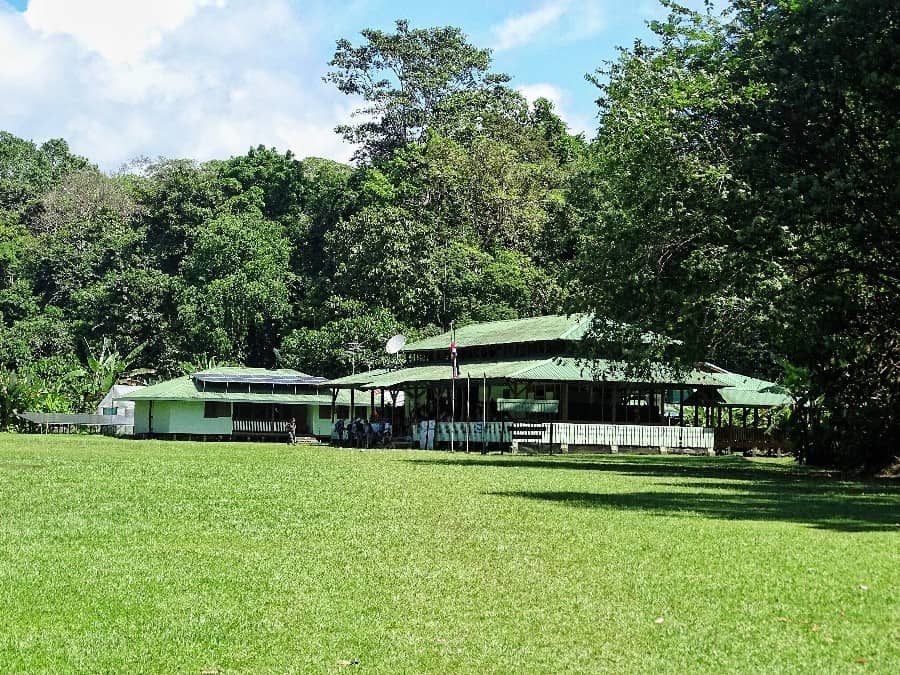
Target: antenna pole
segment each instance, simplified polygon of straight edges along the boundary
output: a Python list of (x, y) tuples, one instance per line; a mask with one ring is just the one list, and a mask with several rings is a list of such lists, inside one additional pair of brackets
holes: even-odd
[(470, 436), (471, 428), (470, 407), (471, 385), (471, 377), (470, 373), (467, 373), (466, 402), (466, 448), (465, 452), (469, 454), (470, 448)]
[(483, 408), (483, 426), (482, 437), (483, 441), (482, 454), (486, 454), (487, 450), (487, 430), (488, 426), (487, 409), (488, 391), (487, 384), (486, 371), (483, 375), (484, 379)]
[(454, 434), (455, 412), (455, 375), (451, 380), (451, 411), (450, 434), (450, 451), (455, 452), (454, 443)]

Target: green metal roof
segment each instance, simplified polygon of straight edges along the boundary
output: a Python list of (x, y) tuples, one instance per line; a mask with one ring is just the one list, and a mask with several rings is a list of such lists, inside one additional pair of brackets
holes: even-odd
[[(448, 382), (453, 378), (449, 361), (444, 363), (434, 363), (388, 371), (381, 370), (358, 374), (353, 382), (341, 385), (336, 381), (326, 382), (325, 386), (358, 386), (363, 389), (398, 389), (407, 384)], [(460, 367), (460, 379), (468, 378), (479, 379), (485, 376), (489, 379), (508, 379), (518, 370), (525, 366), (537, 364), (541, 361), (529, 360), (525, 361), (511, 360), (512, 361), (478, 362)]]
[(716, 391), (722, 404), (729, 407), (773, 407), (789, 405), (795, 402), (784, 387), (775, 383), (764, 380), (727, 371), (711, 364), (702, 364), (706, 372), (725, 386)]
[[(476, 323), (456, 329), (456, 343), (459, 350), (467, 347), (561, 340), (574, 341), (581, 340), (589, 328), (592, 316), (589, 314), (551, 315), (519, 319)], [(409, 352), (449, 349), (451, 332), (446, 333), (405, 345), (402, 351)]]
[[(546, 359), (511, 359), (460, 364), (460, 380), (475, 379), (556, 382), (595, 382), (595, 369), (601, 381), (643, 384), (670, 384), (675, 385), (721, 387), (722, 383), (710, 374), (697, 371), (691, 371), (679, 377), (661, 365), (653, 368), (649, 377), (640, 379), (628, 375), (623, 364), (610, 361), (595, 361), (588, 364), (574, 358), (557, 358)], [(326, 382), (324, 386), (337, 387), (358, 387), (362, 389), (399, 389), (412, 384), (447, 383), (452, 379), (451, 367), (448, 361), (391, 370), (380, 369)]]
[(515, 379), (539, 381), (556, 381), (583, 382), (596, 381), (642, 384), (666, 384), (691, 386), (718, 387), (722, 386), (718, 380), (709, 374), (696, 370), (692, 370), (679, 375), (671, 369), (659, 364), (651, 366), (649, 375), (637, 376), (629, 373), (626, 363), (607, 360), (598, 360), (588, 361), (569, 357), (545, 359), (535, 365), (516, 373)]
[(730, 372), (712, 372), (713, 376), (727, 386), (745, 390), (760, 391), (770, 391), (774, 393), (786, 393), (785, 389), (775, 383), (764, 380)]
[(775, 392), (757, 391), (748, 390), (730, 387), (726, 387), (717, 392), (726, 406), (735, 407), (775, 407), (793, 404), (793, 400), (789, 395)]
[(365, 371), (330, 380), (324, 383), (323, 386), (340, 388), (349, 387), (360, 387), (369, 383), (376, 377), (392, 372), (390, 369), (373, 369), (375, 370)]
[[(317, 390), (294, 394), (288, 393), (216, 392), (199, 390), (189, 375), (162, 382), (125, 394), (115, 400), (213, 401), (239, 403), (275, 403), (299, 405), (330, 405), (332, 400), (330, 392)], [(350, 403), (350, 390), (338, 392), (336, 404), (345, 405)], [(357, 391), (356, 405), (365, 406), (369, 399), (368, 392)]]

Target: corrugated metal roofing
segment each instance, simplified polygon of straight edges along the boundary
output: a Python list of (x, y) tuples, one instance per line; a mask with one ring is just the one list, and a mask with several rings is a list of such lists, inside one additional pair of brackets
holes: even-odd
[(772, 382), (735, 373), (729, 372), (715, 372), (711, 375), (727, 386), (745, 390), (760, 391), (770, 391), (776, 393), (786, 393), (783, 387)]
[(237, 368), (221, 367), (198, 372), (191, 375), (192, 379), (199, 382), (255, 384), (314, 385), (324, 382), (326, 378), (311, 376), (296, 370), (286, 369), (273, 370), (257, 368)]
[(710, 371), (710, 375), (726, 386), (718, 390), (718, 394), (723, 404), (730, 407), (773, 407), (791, 405), (794, 401), (785, 388), (778, 384), (761, 379), (730, 372), (712, 364), (701, 364), (705, 369)]
[(648, 376), (636, 376), (629, 373), (627, 367), (624, 363), (606, 360), (596, 360), (588, 362), (578, 359), (566, 357), (545, 360), (536, 365), (516, 373), (515, 379), (539, 381), (582, 382), (597, 381), (643, 384), (661, 384), (719, 387), (723, 385), (712, 375), (694, 369), (680, 375), (662, 365), (653, 365)]
[(391, 372), (397, 372), (390, 369), (373, 369), (375, 370), (365, 371), (330, 380), (323, 383), (323, 386), (334, 387), (360, 387), (369, 383), (375, 378)]
[(737, 407), (775, 407), (793, 404), (793, 399), (788, 395), (774, 392), (756, 391), (749, 390), (730, 387), (726, 387), (717, 391), (726, 406)]
[[(406, 384), (448, 382), (453, 378), (449, 361), (445, 363), (435, 363), (389, 371), (375, 371), (360, 374), (352, 384), (363, 389), (394, 389)], [(537, 360), (509, 360), (511, 361), (477, 362), (460, 367), (460, 379), (468, 378), (479, 379), (485, 377), (489, 379), (508, 379), (519, 369), (541, 363)], [(325, 384), (339, 386), (335, 380)], [(369, 376), (368, 382), (362, 379), (362, 375)]]
[[(468, 347), (560, 340), (575, 341), (582, 339), (589, 327), (592, 315), (587, 314), (551, 315), (519, 319), (476, 323), (456, 329), (456, 343), (459, 350)], [(440, 335), (408, 344), (401, 351), (410, 352), (449, 349), (451, 333), (447, 332)]]
[[(158, 383), (115, 398), (119, 400), (216, 401), (238, 403), (274, 403), (300, 405), (331, 405), (331, 393), (324, 391), (306, 392), (295, 394), (289, 393), (215, 392), (199, 390), (189, 375), (174, 379)], [(339, 391), (336, 403), (340, 405), (350, 404), (350, 391)], [(357, 405), (364, 406), (369, 399), (368, 392), (359, 391), (356, 400)]]
[[(475, 362), (460, 365), (460, 379), (480, 379), (555, 382), (595, 382), (594, 369), (599, 373), (601, 380), (609, 382), (625, 382), (645, 384), (662, 384), (721, 387), (722, 383), (710, 374), (697, 371), (692, 371), (679, 377), (661, 366), (654, 368), (649, 378), (637, 379), (628, 375), (624, 365), (609, 361), (595, 361), (591, 366), (573, 358), (554, 358), (550, 359), (513, 359), (485, 362)], [(325, 386), (341, 387), (352, 386), (364, 389), (380, 388), (393, 389), (412, 384), (447, 383), (452, 379), (451, 367), (448, 361), (443, 363), (434, 363), (393, 370), (376, 370), (326, 382)]]

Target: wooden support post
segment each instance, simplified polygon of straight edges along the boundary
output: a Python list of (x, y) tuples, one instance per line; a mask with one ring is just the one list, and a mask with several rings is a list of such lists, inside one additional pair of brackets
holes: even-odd
[(498, 409), (498, 414), (500, 426), (500, 453), (502, 456), (504, 449), (504, 445), (503, 428), (504, 430), (503, 421), (503, 411)]
[(441, 408), (441, 398), (438, 390), (435, 389), (435, 421), (440, 420)]
[(398, 393), (391, 389), (391, 425), (393, 431), (396, 425), (396, 409)]
[(483, 397), (482, 404), (483, 408), (482, 421), (483, 422), (482, 429), (482, 454), (487, 454), (487, 440), (488, 418), (487, 410), (488, 400), (488, 390), (486, 373), (483, 374)]

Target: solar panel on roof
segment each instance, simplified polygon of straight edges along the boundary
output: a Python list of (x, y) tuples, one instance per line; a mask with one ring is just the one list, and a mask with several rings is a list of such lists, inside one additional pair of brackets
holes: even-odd
[(229, 374), (200, 372), (192, 375), (192, 379), (198, 382), (213, 383), (267, 384), (296, 385), (317, 385), (325, 382), (327, 378), (304, 375), (255, 373), (251, 374)]

